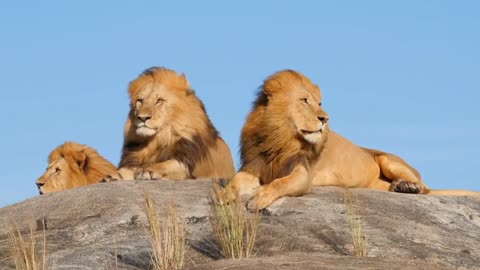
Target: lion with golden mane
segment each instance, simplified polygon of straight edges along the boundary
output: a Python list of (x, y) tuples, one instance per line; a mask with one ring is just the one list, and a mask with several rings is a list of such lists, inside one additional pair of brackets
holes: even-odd
[(297, 196), (307, 193), (311, 186), (337, 186), (347, 188), (368, 188), (394, 192), (447, 195), (478, 195), (478, 193), (468, 191), (430, 190), (422, 181), (419, 172), (397, 156), (376, 150), (359, 147), (340, 135), (330, 130), (328, 124), (329, 116), (322, 108), (322, 99), (319, 87), (302, 74), (291, 70), (283, 70), (266, 79), (258, 94), (252, 110), (243, 128), (241, 138), (241, 168), (223, 191), (227, 201), (240, 194), (254, 194), (247, 202), (247, 208), (251, 210), (266, 208), (282, 196)]
[(193, 179), (219, 179), (224, 178), (231, 179), (235, 173), (235, 170), (231, 153), (227, 145), (219, 135), (209, 118), (203, 104), (190, 87), (189, 83), (184, 75), (168, 69), (159, 67), (153, 67), (146, 70), (130, 83), (128, 91), (130, 98), (130, 110), (124, 130), (124, 141), (121, 160), (117, 172), (106, 177), (103, 181), (142, 179), (151, 180), (166, 178), (172, 180)]
[(114, 165), (104, 158), (94, 149), (85, 145), (80, 144), (73, 142), (66, 142), (51, 152), (48, 158), (48, 166), (45, 173), (35, 181), (38, 188), (40, 195), (46, 193), (55, 192), (87, 185), (97, 183), (105, 176), (115, 172), (117, 169)]

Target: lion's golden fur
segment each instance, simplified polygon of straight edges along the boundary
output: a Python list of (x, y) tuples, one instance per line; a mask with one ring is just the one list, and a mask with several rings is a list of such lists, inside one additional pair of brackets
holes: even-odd
[(96, 150), (88, 146), (72, 142), (66, 142), (53, 150), (48, 157), (48, 166), (46, 171), (42, 176), (37, 179), (36, 183), (41, 194), (69, 189), (96, 183), (105, 176), (116, 171), (116, 167), (111, 163), (100, 155)]
[(225, 189), (224, 194), (228, 201), (239, 194), (254, 194), (246, 205), (251, 210), (265, 208), (281, 196), (296, 196), (304, 194), (313, 186), (337, 186), (349, 188), (361, 187), (389, 191), (412, 193), (452, 195), (478, 195), (478, 193), (467, 191), (432, 191), (422, 182), (420, 174), (401, 158), (381, 151), (359, 147), (340, 135), (329, 130), (327, 113), (322, 109), (320, 88), (302, 74), (291, 70), (285, 70), (274, 74), (265, 80), (242, 131), (241, 142), (241, 155), (242, 167)]
[(130, 110), (124, 130), (124, 141), (118, 179), (153, 179), (164, 178), (178, 180), (189, 178), (231, 178), (235, 172), (231, 152), (211, 122), (202, 103), (191, 88), (185, 76), (169, 69), (158, 67), (153, 67), (146, 70), (130, 83), (128, 91), (130, 98)]

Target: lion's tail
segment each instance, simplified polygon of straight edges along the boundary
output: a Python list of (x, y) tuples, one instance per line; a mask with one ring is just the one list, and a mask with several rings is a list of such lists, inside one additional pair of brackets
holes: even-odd
[(423, 194), (430, 195), (436, 195), (455, 196), (480, 196), (480, 192), (478, 192), (467, 190), (429, 190)]

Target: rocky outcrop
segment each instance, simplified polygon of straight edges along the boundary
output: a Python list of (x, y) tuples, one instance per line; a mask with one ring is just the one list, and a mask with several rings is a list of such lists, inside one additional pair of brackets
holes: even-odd
[[(29, 225), (44, 217), (46, 221), (47, 249), (49, 263), (57, 269), (150, 269), (150, 248), (145, 229), (147, 223), (144, 208), (144, 191), (148, 190), (158, 205), (159, 217), (166, 213), (165, 205), (174, 201), (181, 217), (187, 220), (189, 249), (185, 269), (409, 269), (480, 269), (480, 197), (442, 197), (389, 193), (362, 189), (349, 190), (349, 195), (353, 200), (353, 207), (359, 210), (363, 232), (367, 246), (367, 257), (360, 258), (352, 256), (353, 248), (344, 189), (331, 187), (316, 188), (308, 195), (295, 198), (284, 198), (262, 213), (255, 252), (256, 258), (239, 260), (227, 260), (220, 257), (208, 218), (211, 182), (198, 180), (163, 181), (128, 181), (100, 184), (40, 196), (0, 209), (0, 269), (14, 268), (9, 256), (8, 231), (12, 224), (17, 224), (25, 233)], [(41, 234), (40, 222), (37, 228)]]

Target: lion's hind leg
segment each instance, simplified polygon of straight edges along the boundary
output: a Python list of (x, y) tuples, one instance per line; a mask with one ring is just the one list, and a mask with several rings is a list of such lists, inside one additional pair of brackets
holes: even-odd
[(379, 166), (382, 174), (390, 183), (389, 191), (403, 193), (411, 193), (415, 194), (422, 193), (428, 193), (429, 189), (425, 186), (421, 179), (421, 177), (417, 170), (416, 170), (399, 157), (386, 153), (376, 154), (375, 159)]

